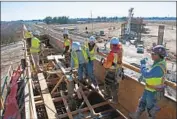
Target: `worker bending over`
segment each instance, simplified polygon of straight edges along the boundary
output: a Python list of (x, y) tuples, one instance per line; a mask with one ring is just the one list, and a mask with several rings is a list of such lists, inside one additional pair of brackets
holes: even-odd
[(83, 76), (84, 71), (87, 72), (87, 70), (86, 66), (88, 62), (88, 55), (87, 55), (88, 53), (86, 52), (86, 48), (82, 46), (81, 45), (79, 42), (73, 42), (72, 44), (71, 59), (71, 73), (73, 69), (74, 68), (78, 69), (78, 80), (82, 83), (84, 83)]
[(69, 67), (70, 63), (70, 51), (71, 41), (68, 37), (68, 31), (65, 30), (63, 35), (64, 41), (64, 51), (62, 55), (65, 55), (65, 63), (66, 67)]
[(166, 50), (162, 45), (158, 45), (154, 47), (153, 47), (151, 55), (152, 59), (154, 62), (150, 71), (147, 71), (146, 66), (146, 61), (145, 59), (141, 60), (141, 72), (143, 76), (145, 79), (145, 88), (142, 96), (139, 102), (139, 104), (137, 108), (136, 113), (131, 113), (129, 116), (133, 119), (140, 119), (140, 115), (147, 109), (148, 114), (149, 118), (150, 119), (155, 119), (156, 114), (160, 108), (158, 110), (157, 103), (157, 93), (162, 92), (164, 89), (164, 77), (166, 73), (167, 68), (166, 67), (166, 62), (164, 58), (166, 57)]
[(30, 48), (31, 46), (31, 39), (33, 36), (31, 32), (29, 31), (31, 30), (25, 31), (25, 34), (24, 34), (26, 42), (27, 42), (27, 48)]
[(111, 50), (107, 56), (107, 58), (106, 59), (102, 59), (101, 62), (106, 70), (105, 80), (104, 84), (105, 88), (105, 99), (111, 99), (112, 97), (112, 102), (115, 103), (119, 102), (118, 101), (118, 97), (117, 95), (119, 86), (119, 82), (122, 80), (123, 76), (122, 62), (122, 58), (123, 50), (121, 44), (119, 43), (119, 39), (115, 37), (113, 37), (110, 42), (110, 50)]
[(31, 53), (34, 60), (34, 62), (36, 67), (34, 68), (38, 71), (36, 72), (41, 72), (42, 70), (40, 68), (39, 63), (39, 59), (40, 45), (41, 42), (40, 41), (37, 37), (33, 36), (31, 42), (30, 53)]

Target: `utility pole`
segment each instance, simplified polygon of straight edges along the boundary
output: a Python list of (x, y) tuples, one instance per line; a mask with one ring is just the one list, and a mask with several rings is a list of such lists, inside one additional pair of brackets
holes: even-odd
[(92, 28), (92, 36), (93, 34), (93, 26), (92, 15), (92, 10), (91, 12), (91, 16)]

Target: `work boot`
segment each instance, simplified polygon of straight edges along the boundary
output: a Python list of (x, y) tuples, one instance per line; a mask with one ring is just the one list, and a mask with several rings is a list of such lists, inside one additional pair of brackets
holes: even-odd
[(138, 110), (134, 113), (130, 113), (129, 116), (131, 119), (140, 119), (140, 117), (142, 112), (139, 110)]
[(104, 98), (106, 100), (112, 99), (112, 97), (108, 95), (105, 95)]
[(115, 100), (111, 99), (110, 102), (114, 104), (118, 104), (118, 100)]

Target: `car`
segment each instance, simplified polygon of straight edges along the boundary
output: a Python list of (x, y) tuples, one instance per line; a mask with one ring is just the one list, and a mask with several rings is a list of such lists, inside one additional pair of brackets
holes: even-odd
[(144, 46), (142, 45), (137, 45), (137, 53), (144, 53)]

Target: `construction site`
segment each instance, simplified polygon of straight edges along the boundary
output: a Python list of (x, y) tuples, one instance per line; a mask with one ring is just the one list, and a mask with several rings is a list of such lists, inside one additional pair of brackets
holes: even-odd
[[(176, 40), (176, 23), (167, 22), (152, 22), (146, 21), (141, 18), (133, 18), (133, 7), (127, 10), (128, 15), (126, 21), (116, 22), (97, 23), (67, 24), (56, 24), (34, 23), (24, 23), (18, 34), (20, 34), (21, 41), (16, 43), (1, 47), (1, 92), (0, 90), (1, 98), (0, 108), (1, 110), (0, 117), (3, 119), (7, 119), (11, 118), (16, 119), (129, 119), (129, 112), (135, 112), (140, 98), (143, 92), (145, 86), (145, 82), (138, 82), (138, 78), (141, 76), (140, 71), (140, 60), (145, 57), (151, 58), (150, 50), (152, 49), (154, 43), (165, 46), (168, 52), (167, 63), (167, 76), (165, 82), (166, 86), (163, 100), (158, 101), (161, 108), (157, 115), (156, 119), (176, 119)], [(85, 84), (81, 83), (78, 79), (77, 68), (72, 73), (70, 72), (71, 68), (65, 66), (65, 56), (61, 54), (64, 51), (63, 46), (64, 39), (63, 38), (63, 32), (65, 28), (69, 31), (69, 38), (73, 41), (77, 41), (83, 44), (87, 41), (90, 36), (94, 35), (97, 41), (96, 44), (105, 55), (109, 53), (110, 49), (110, 45), (109, 40), (113, 37), (119, 37), (124, 50), (123, 58), (124, 78), (119, 85), (118, 98), (118, 103), (114, 104), (109, 101), (104, 99), (104, 85), (105, 69), (100, 63), (102, 56), (96, 55), (96, 59), (94, 62), (94, 74), (98, 82), (99, 89), (97, 90), (93, 84), (89, 82), (89, 79), (86, 79)], [(40, 61), (40, 67), (43, 69), (41, 73), (36, 72), (34, 60), (27, 46), (27, 42), (24, 38), (24, 33), (28, 30), (34, 33), (38, 33), (38, 37), (42, 43), (41, 44), (41, 51), (39, 55)], [(140, 119), (147, 119), (147, 113), (143, 113)], [(142, 53), (138, 53), (138, 49), (141, 45), (143, 49)]]

